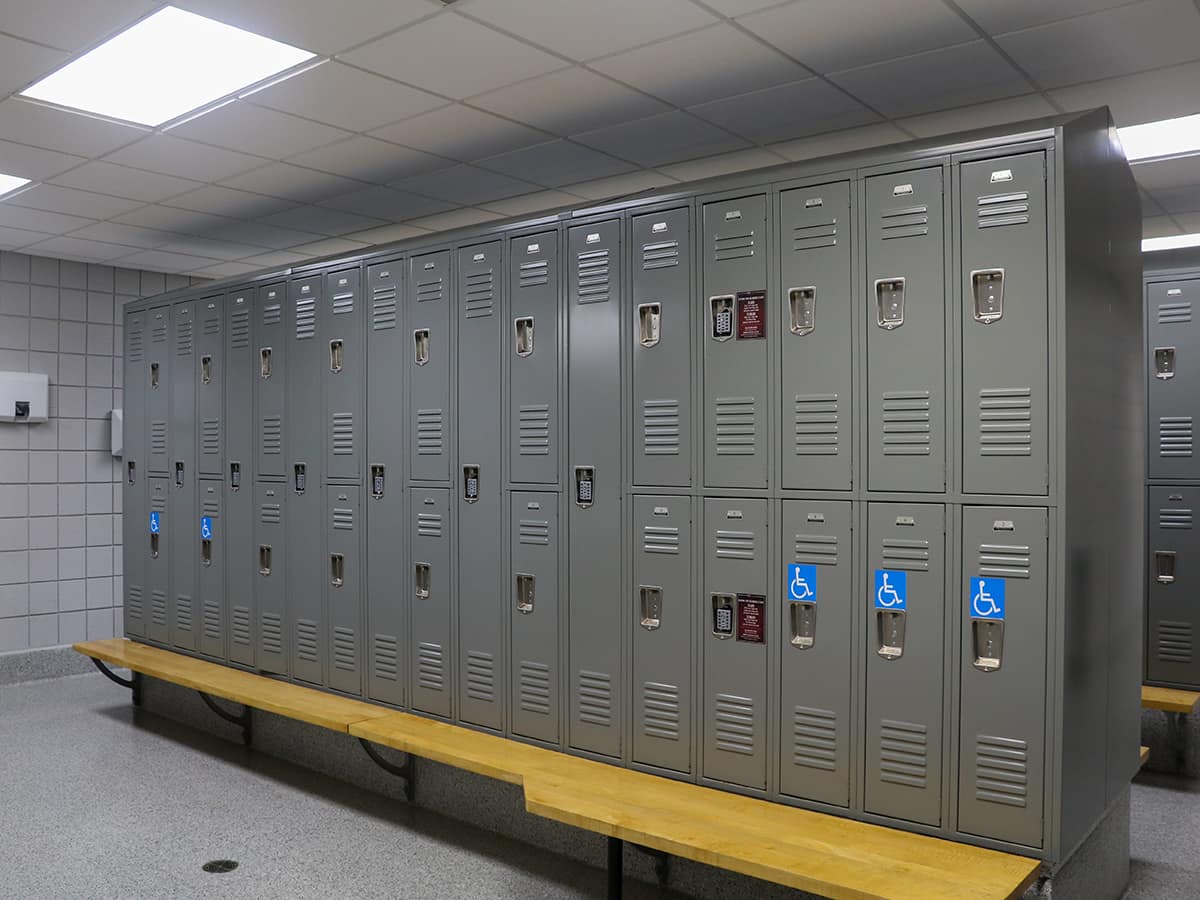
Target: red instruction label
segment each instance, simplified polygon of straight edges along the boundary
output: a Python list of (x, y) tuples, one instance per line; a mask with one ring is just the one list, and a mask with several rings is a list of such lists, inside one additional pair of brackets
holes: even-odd
[(764, 290), (744, 291), (736, 293), (737, 325), (737, 340), (766, 338), (766, 295)]
[(744, 642), (765, 643), (765, 635), (766, 597), (762, 595), (737, 594), (737, 627), (736, 640)]

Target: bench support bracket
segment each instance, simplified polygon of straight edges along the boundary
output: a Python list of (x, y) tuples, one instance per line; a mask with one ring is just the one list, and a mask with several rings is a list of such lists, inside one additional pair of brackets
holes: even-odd
[(607, 900), (621, 900), (623, 893), (623, 856), (624, 840), (610, 836), (607, 839)]
[(212, 712), (224, 720), (238, 726), (242, 729), (242, 741), (245, 746), (251, 746), (253, 733), (252, 728), (252, 708), (245, 704), (240, 714), (231, 713), (217, 705), (209, 695), (201, 691), (197, 691), (200, 697)]
[(108, 679), (121, 686), (131, 689), (133, 705), (140, 706), (142, 701), (142, 673), (135, 671), (131, 671), (131, 677), (127, 679), (117, 675), (101, 660), (95, 657), (90, 657), (96, 668)]
[(415, 791), (415, 772), (414, 759), (411, 754), (405, 754), (405, 760), (402, 764), (398, 765), (386, 759), (364, 738), (359, 738), (359, 742), (370, 759), (383, 770), (403, 780), (405, 797), (410, 804), (414, 801)]
[(1188, 758), (1188, 714), (1177, 712), (1166, 712), (1168, 740), (1174, 751), (1176, 766), (1179, 774), (1185, 774)]
[(664, 889), (668, 885), (671, 855), (665, 852), (633, 843), (634, 848), (652, 858), (657, 884)]

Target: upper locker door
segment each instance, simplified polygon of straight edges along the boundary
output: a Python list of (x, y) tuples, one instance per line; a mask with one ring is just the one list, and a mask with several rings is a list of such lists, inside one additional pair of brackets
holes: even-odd
[(1047, 226), (1044, 152), (966, 163), (960, 166), (962, 389), (963, 492), (1046, 495), (1048, 488), (1048, 321)]
[(255, 576), (258, 566), (257, 549), (254, 540), (253, 451), (255, 434), (252, 387), (260, 376), (256, 367), (258, 359), (252, 338), (253, 292), (250, 288), (229, 292), (225, 299), (225, 446), (226, 516), (222, 527), (223, 550), (226, 562), (226, 592), (230, 626), (228, 648), (230, 661), (249, 666), (254, 665), (256, 637)]
[(283, 448), (287, 371), (287, 328), (284, 313), (286, 287), (282, 282), (261, 287), (257, 291), (253, 329), (254, 343), (257, 347), (254, 384), (254, 412), (257, 422), (255, 433), (255, 479), (283, 480), (286, 476), (286, 461)]
[(324, 297), (325, 334), (328, 345), (328, 359), (324, 371), (324, 399), (326, 411), (326, 478), (340, 482), (358, 482), (361, 477), (361, 456), (363, 445), (363, 379), (365, 368), (363, 325), (363, 308), (360, 295), (360, 268), (357, 266), (326, 273)]
[(692, 251), (689, 209), (684, 208), (633, 216), (632, 277), (633, 294), (630, 312), (632, 358), (634, 443), (633, 480), (636, 485), (689, 487), (692, 475), (692, 310)]
[(513, 238), (509, 242), (508, 281), (511, 327), (509, 423), (509, 454), (510, 480), (516, 484), (558, 484), (559, 413), (558, 406), (560, 339), (558, 232), (550, 231), (529, 236)]
[(1147, 576), (1148, 580), (1146, 622), (1148, 638), (1146, 653), (1147, 678), (1151, 681), (1195, 689), (1200, 683), (1200, 655), (1196, 647), (1200, 634), (1200, 606), (1196, 603), (1200, 592), (1200, 547), (1195, 526), (1195, 512), (1200, 503), (1200, 487), (1151, 487), (1149, 491)]
[(126, 312), (124, 316), (124, 390), (123, 511), (123, 565), (125, 634), (132, 636), (144, 636), (147, 610), (144, 560), (146, 544), (141, 531), (146, 521), (146, 418), (145, 409), (148, 377), (146, 362), (147, 336), (146, 329), (148, 313), (144, 310)]
[(172, 305), (172, 339), (173, 347), (170, 386), (171, 497), (169, 505), (175, 522), (167, 537), (170, 544), (170, 598), (169, 611), (172, 643), (181, 649), (197, 650), (199, 632), (197, 535), (196, 426), (196, 316), (198, 301), (184, 301)]
[[(409, 522), (411, 569), (410, 583), (411, 609), (412, 708), (448, 718), (452, 712), (452, 679), (453, 667), (451, 637), (452, 607), (452, 582), (450, 566), (451, 530), (448, 490), (439, 488), (415, 488), (410, 490), (411, 513)], [(494, 583), (489, 587), (493, 596), (498, 585)]]
[(767, 308), (766, 197), (761, 195), (705, 204), (703, 216), (703, 293), (705, 442), (704, 483), (710, 487), (766, 488), (768, 483), (767, 422)]
[(868, 417), (868, 489), (877, 491), (944, 492), (946, 485), (946, 322), (942, 172), (939, 167), (866, 178), (868, 337), (867, 347)]
[(781, 397), (783, 488), (848, 490), (852, 489), (852, 415), (853, 351), (850, 192), (848, 181), (789, 190), (781, 194), (780, 262), (782, 303), (780, 326), (783, 374)]
[(409, 476), (412, 481), (444, 483), (449, 480), (450, 445), (448, 440), (451, 348), (449, 307), (450, 303), (450, 251), (439, 251), (414, 258), (410, 261), (405, 304), (411, 337), (407, 353), (409, 361)]
[(1150, 478), (1200, 478), (1200, 468), (1194, 460), (1195, 423), (1200, 413), (1200, 308), (1200, 280), (1171, 281), (1147, 285), (1148, 409), (1149, 430), (1148, 471)]
[(158, 306), (150, 309), (147, 315), (147, 329), (149, 337), (145, 354), (145, 420), (148, 431), (148, 438), (146, 450), (146, 474), (167, 475), (170, 468), (169, 426), (171, 411), (170, 383), (170, 370), (172, 351), (170, 306)]
[(199, 476), (219, 477), (223, 476), (223, 464), (225, 433), (224, 409), (225, 365), (225, 352), (223, 296), (202, 298), (197, 304), (198, 332), (196, 343), (196, 414), (200, 425), (197, 463)]

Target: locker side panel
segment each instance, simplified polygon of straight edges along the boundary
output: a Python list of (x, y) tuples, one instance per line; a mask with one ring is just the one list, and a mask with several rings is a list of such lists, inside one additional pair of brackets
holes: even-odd
[(171, 547), (171, 578), (170, 623), (172, 644), (180, 649), (198, 650), (200, 615), (198, 604), (197, 514), (195, 445), (196, 363), (196, 301), (186, 301), (172, 306), (172, 334), (173, 348), (170, 384), (171, 409), (169, 430), (171, 435), (171, 505), (175, 524), (168, 536)]
[(411, 480), (444, 482), (449, 479), (450, 444), (448, 439), (451, 343), (449, 310), (450, 300), (450, 255), (447, 250), (412, 258), (409, 265), (405, 305), (410, 337), (405, 353), (409, 370), (409, 471)]
[(336, 485), (326, 488), (328, 514), (327, 557), (328, 572), (325, 581), (327, 587), (329, 687), (350, 694), (361, 695), (363, 691), (363, 659), (362, 632), (364, 583), (361, 546), (362, 512), (361, 490), (358, 486)]
[(145, 636), (149, 605), (145, 579), (146, 532), (148, 520), (146, 505), (147, 466), (145, 452), (147, 444), (146, 396), (148, 377), (146, 362), (147, 340), (147, 311), (139, 310), (124, 313), (123, 354), (124, 442), (122, 476), (123, 541), (122, 546), (124, 597), (124, 634), (131, 636)]
[(257, 292), (253, 322), (253, 344), (256, 348), (254, 388), (255, 444), (256, 461), (254, 474), (256, 478), (281, 480), (285, 477), (287, 461), (284, 454), (284, 438), (287, 376), (288, 326), (285, 320), (286, 288), (283, 283), (262, 286)]
[(361, 478), (361, 455), (364, 449), (363, 380), (365, 370), (364, 319), (360, 285), (361, 270), (356, 267), (332, 272), (325, 276), (324, 309), (327, 356), (323, 370), (326, 425), (325, 449), (325, 473), (327, 478), (338, 481), (355, 482)]
[(411, 613), (412, 707), (416, 710), (448, 718), (452, 711), (452, 676), (453, 666), (451, 636), (451, 580), (450, 557), (451, 539), (448, 489), (415, 489), (410, 490), (410, 510), (409, 525), (411, 566), (406, 582), (410, 593)]
[(552, 231), (530, 236), (510, 239), (508, 266), (510, 367), (509, 400), (509, 455), (510, 479), (513, 483), (554, 485), (558, 483), (557, 463), (560, 430), (558, 405), (560, 336), (558, 234)]
[(535, 492), (513, 492), (510, 524), (511, 552), (510, 601), (512, 605), (510, 658), (512, 662), (510, 685), (511, 730), (513, 734), (555, 744), (559, 743), (559, 654), (558, 525), (557, 494)]
[(253, 313), (253, 292), (248, 290), (227, 293), (225, 301), (225, 470), (227, 515), (223, 526), (229, 630), (228, 650), (230, 662), (254, 666), (258, 617), (254, 601), (258, 563), (254, 529), (255, 516), (253, 486), (255, 420), (253, 406), (254, 386), (259, 376), (256, 366), (258, 358), (252, 335)]
[(170, 459), (169, 428), (171, 413), (170, 369), (174, 343), (172, 339), (171, 306), (158, 306), (148, 310), (146, 327), (148, 334), (146, 353), (146, 371), (143, 382), (146, 386), (145, 405), (145, 418), (148, 435), (146, 441), (147, 473), (166, 476), (170, 469)]
[(225, 575), (226, 561), (225, 547), (224, 486), (220, 480), (205, 479), (198, 484), (200, 522), (196, 532), (197, 536), (192, 552), (198, 555), (198, 611), (200, 619), (198, 649), (204, 655), (220, 660), (227, 659), (226, 640), (228, 616)]
[(1148, 357), (1147, 364), (1148, 404), (1148, 473), (1151, 478), (1194, 478), (1200, 475), (1194, 456), (1195, 426), (1200, 410), (1200, 280), (1182, 280), (1173, 282), (1151, 283), (1146, 287)]
[(568, 233), (569, 274), (568, 307), (568, 449), (571, 498), (568, 516), (569, 587), (568, 593), (569, 746), (613, 757), (621, 757), (624, 714), (621, 685), (622, 625), (622, 513), (620, 332), (621, 277), (620, 220), (572, 227)]
[(254, 486), (254, 540), (256, 556), (255, 601), (258, 615), (257, 632), (257, 668), (264, 673), (288, 675), (288, 641), (285, 538), (286, 534), (285, 516), (286, 488), (283, 484), (263, 483)]
[(147, 479), (146, 493), (149, 517), (138, 532), (144, 547), (145, 590), (148, 601), (145, 637), (164, 646), (170, 642), (170, 630), (168, 612), (168, 604), (170, 589), (170, 537), (175, 524), (172, 517), (173, 511), (169, 508), (170, 490), (167, 478), (158, 476)]
[(223, 463), (226, 428), (224, 411), (225, 377), (225, 348), (223, 296), (202, 298), (197, 304), (198, 331), (196, 341), (196, 362), (198, 375), (196, 382), (196, 415), (199, 427), (197, 454), (198, 475), (220, 478), (223, 474)]
[(1146, 623), (1148, 640), (1146, 650), (1147, 676), (1149, 680), (1186, 686), (1200, 686), (1200, 657), (1195, 649), (1200, 634), (1200, 614), (1197, 610), (1196, 599), (1200, 590), (1200, 547), (1195, 526), (1195, 511), (1200, 504), (1200, 487), (1150, 487), (1149, 492), (1147, 574), (1148, 581)]

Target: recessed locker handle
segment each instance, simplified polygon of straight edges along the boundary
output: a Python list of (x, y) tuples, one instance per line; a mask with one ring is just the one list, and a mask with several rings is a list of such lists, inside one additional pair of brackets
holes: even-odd
[(431, 565), (427, 563), (416, 563), (414, 566), (414, 592), (416, 597), (420, 599), (426, 599), (430, 596), (431, 582)]
[(811, 334), (815, 329), (815, 306), (817, 294), (815, 286), (791, 288), (788, 293), (789, 301), (790, 330), (792, 334), (799, 336)]
[(157, 362), (150, 362), (150, 385), (152, 389), (157, 389), (160, 384), (160, 364)]
[(663, 602), (663, 589), (658, 586), (641, 585), (640, 590), (640, 626), (649, 631), (657, 630), (661, 625)]
[(270, 576), (272, 569), (272, 547), (269, 545), (260, 545), (259, 550), (259, 574), (263, 576)]
[(1154, 352), (1154, 378), (1161, 380), (1169, 380), (1175, 376), (1176, 368), (1176, 347), (1155, 347)]
[(344, 555), (339, 553), (334, 553), (330, 555), (331, 569), (331, 585), (334, 587), (342, 587), (344, 583), (345, 569), (345, 564)]
[(372, 498), (377, 500), (383, 498), (385, 491), (385, 466), (381, 464), (374, 464), (370, 466), (371, 474), (371, 490)]
[(260, 349), (260, 378), (265, 379), (270, 378), (272, 373), (272, 347), (264, 347)]
[(974, 656), (973, 667), (987, 674), (1001, 669), (1002, 662), (1004, 631), (1004, 620), (998, 619), (971, 618), (972, 627)]
[(1155, 577), (1157, 582), (1161, 584), (1170, 584), (1175, 581), (1176, 551), (1155, 551), (1154, 555), (1155, 563)]
[(206, 566), (211, 566), (212, 562), (212, 539), (201, 538), (200, 546), (200, 555), (201, 563)]
[(424, 366), (429, 362), (430, 356), (430, 329), (426, 328), (414, 330), (414, 363), (419, 366)]
[(306, 463), (296, 463), (294, 466), (294, 491), (298, 494), (304, 493), (306, 489)]
[(897, 609), (882, 609), (876, 608), (877, 624), (877, 654), (882, 658), (889, 661), (897, 659), (903, 655), (905, 635), (906, 617), (906, 611)]
[(808, 601), (790, 602), (790, 624), (791, 630), (790, 643), (794, 648), (802, 650), (811, 649), (815, 644), (815, 638), (817, 614), (816, 602)]
[(904, 303), (906, 279), (902, 277), (880, 279), (875, 281), (875, 289), (877, 305), (877, 326), (889, 331), (904, 325)]
[(534, 351), (534, 317), (522, 317), (514, 320), (515, 342), (515, 352), (517, 356), (523, 358), (531, 356)]
[(127, 475), (128, 483), (132, 485), (136, 483), (136, 461), (129, 461), (127, 464)]
[(157, 558), (159, 555), (159, 543), (160, 534), (151, 532), (149, 535), (150, 541), (150, 553), (152, 558)]
[(982, 324), (990, 324), (1002, 318), (1004, 309), (1004, 283), (1005, 271), (1001, 268), (975, 270), (970, 273), (974, 304), (974, 320)]
[(330, 351), (330, 368), (331, 372), (337, 374), (343, 370), (344, 354), (344, 343), (342, 339), (331, 339), (329, 343)]
[(516, 608), (519, 613), (526, 614), (533, 612), (535, 599), (535, 576), (531, 574), (516, 574)]
[(175, 461), (175, 483), (177, 487), (182, 487), (185, 482), (185, 465), (183, 461)]
[(202, 384), (207, 385), (211, 383), (212, 379), (212, 355), (203, 355), (201, 358), (201, 380)]
[(639, 324), (639, 343), (644, 348), (651, 348), (659, 344), (661, 336), (661, 304), (657, 302), (640, 304), (638, 308)]
[(229, 465), (230, 470), (229, 481), (231, 490), (236, 491), (240, 490), (241, 484), (241, 463), (236, 461), (231, 461)]

